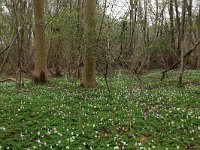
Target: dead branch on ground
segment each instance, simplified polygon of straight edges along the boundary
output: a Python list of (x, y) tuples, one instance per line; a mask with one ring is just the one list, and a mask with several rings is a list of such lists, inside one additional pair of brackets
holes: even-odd
[(8, 81), (12, 81), (14, 82), (18, 81), (14, 78), (10, 77), (2, 80), (0, 80), (0, 83)]
[[(167, 69), (163, 71), (162, 70), (162, 75), (161, 82), (165, 77), (165, 73), (166, 73), (171, 70), (175, 68), (181, 61), (182, 60), (178, 60), (177, 62), (172, 65), (172, 66)], [(195, 44), (183, 57), (184, 61), (187, 57), (191, 56), (190, 55), (196, 48), (200, 43), (200, 38)]]

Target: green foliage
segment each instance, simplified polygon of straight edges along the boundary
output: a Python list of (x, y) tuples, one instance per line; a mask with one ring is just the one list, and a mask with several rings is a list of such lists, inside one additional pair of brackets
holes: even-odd
[(0, 84), (0, 147), (3, 149), (60, 149), (120, 149), (143, 149), (147, 148), (156, 149), (196, 149), (200, 148), (199, 139), (200, 128), (199, 119), (200, 114), (199, 79), (200, 72), (196, 71), (187, 71), (184, 79), (186, 83), (184, 88), (179, 88), (176, 86), (177, 72), (170, 72), (165, 81), (161, 82), (159, 79), (161, 75), (158, 70), (142, 77), (144, 79), (146, 91), (142, 97), (137, 80), (128, 75), (117, 73), (112, 76), (112, 93), (108, 94), (103, 77), (98, 77), (98, 85), (97, 89), (87, 90), (77, 85), (75, 85), (65, 78), (55, 79), (51, 79), (47, 85), (36, 86), (29, 81), (26, 81), (25, 88), (19, 92), (15, 89), (14, 83), (6, 82)]
[[(47, 34), (50, 39), (56, 39), (75, 40), (76, 38), (80, 38), (76, 35), (80, 35), (78, 33), (78, 22), (77, 18), (79, 14), (76, 12), (71, 12), (63, 11), (52, 17), (51, 16), (47, 17), (46, 22), (47, 20), (47, 28), (48, 26)], [(81, 24), (80, 25), (81, 27)]]
[(152, 51), (150, 52), (155, 52), (156, 53), (157, 52), (164, 51), (168, 50), (167, 44), (168, 46), (167, 41), (165, 37), (162, 38), (158, 39), (150, 44), (147, 48), (147, 50)]

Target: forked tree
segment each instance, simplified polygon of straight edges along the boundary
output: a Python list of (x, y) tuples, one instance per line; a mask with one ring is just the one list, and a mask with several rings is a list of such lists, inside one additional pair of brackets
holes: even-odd
[(43, 83), (47, 82), (47, 53), (45, 45), (45, 30), (44, 13), (44, 0), (33, 0), (34, 12), (34, 18), (35, 22), (34, 26), (35, 30), (35, 54), (34, 52), (35, 60), (34, 77), (33, 79), (35, 83)]
[(81, 81), (83, 86), (89, 88), (93, 88), (96, 86), (95, 63), (95, 56), (96, 40), (96, 0), (86, 0), (85, 3), (85, 28), (86, 42), (84, 54), (84, 66), (82, 76), (82, 81)]

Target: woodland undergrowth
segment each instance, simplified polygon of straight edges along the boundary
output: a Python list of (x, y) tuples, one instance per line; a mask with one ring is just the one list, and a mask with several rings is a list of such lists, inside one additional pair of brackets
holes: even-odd
[(129, 150), (138, 149), (192, 149), (196, 150), (200, 148), (200, 77), (200, 71), (189, 70), (185, 72), (184, 79), (184, 87), (177, 87), (178, 72), (174, 71), (169, 72), (164, 81), (160, 81), (161, 76), (160, 71), (153, 71), (141, 77), (144, 83), (144, 93), (141, 94), (139, 83), (134, 77), (128, 74), (116, 73), (109, 77), (109, 85), (111, 90), (110, 94), (107, 90), (104, 77), (99, 76), (97, 80), (97, 88), (89, 90), (81, 87), (79, 81), (75, 84), (70, 77), (54, 78), (50, 79), (49, 83), (45, 85), (34, 85), (30, 80), (26, 80), (24, 86), (21, 90), (17, 90), (14, 82), (6, 82), (0, 83), (0, 149), (6, 149), (19, 150), (24, 149), (28, 150), (37, 149), (46, 150), (53, 149), (81, 149), (110, 150), (125, 149)]

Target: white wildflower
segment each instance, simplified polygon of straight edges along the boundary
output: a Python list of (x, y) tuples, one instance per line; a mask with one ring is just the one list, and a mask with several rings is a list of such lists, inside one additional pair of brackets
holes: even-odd
[(115, 146), (114, 149), (117, 150), (119, 149), (119, 146)]
[(0, 127), (0, 130), (6, 131), (6, 128), (4, 127)]

